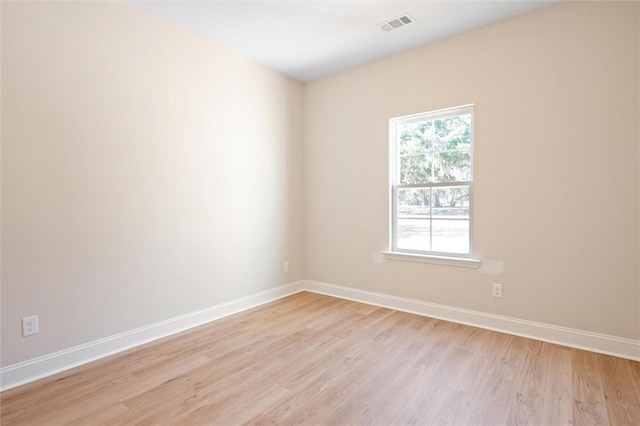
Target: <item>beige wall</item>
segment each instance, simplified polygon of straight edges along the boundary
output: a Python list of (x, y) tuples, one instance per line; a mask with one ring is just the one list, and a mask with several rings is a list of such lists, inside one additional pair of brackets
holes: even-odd
[[(130, 5), (92, 2), (2, 2), (2, 365), (7, 365), (168, 318), (299, 279), (302, 275), (301, 124), (302, 85), (153, 17)], [(40, 335), (21, 338), (20, 317), (39, 314)], [(291, 272), (282, 274), (282, 261), (289, 260)]]
[[(458, 307), (634, 339), (640, 338), (639, 229), (639, 78), (639, 36), (638, 3), (564, 3), (306, 84), (305, 88), (304, 147), (305, 201), (305, 268), (306, 278)], [(477, 258), (503, 262), (504, 270), (497, 276), (455, 267), (382, 260), (377, 254), (388, 246), (388, 122), (389, 118), (470, 103), (475, 103), (475, 160), (474, 247)], [(504, 283), (504, 299), (491, 298), (491, 282)]]
[[(2, 329), (2, 362), (4, 366), (226, 301), (304, 277), (438, 303), (636, 339), (640, 338), (639, 229), (640, 216), (639, 133), (639, 8), (637, 3), (575, 3), (556, 6), (306, 84), (303, 95), (303, 86), (123, 3), (6, 3), (2, 3)], [(503, 262), (504, 272), (496, 276), (462, 268), (382, 260), (378, 253), (388, 246), (388, 118), (469, 103), (476, 104), (474, 247), (478, 259)], [(41, 333), (28, 339), (20, 336), (20, 317), (39, 314)], [(504, 299), (490, 297), (491, 282), (504, 283)], [(282, 261), (289, 260), (292, 272), (282, 274)], [(301, 143), (304, 122), (304, 160)]]

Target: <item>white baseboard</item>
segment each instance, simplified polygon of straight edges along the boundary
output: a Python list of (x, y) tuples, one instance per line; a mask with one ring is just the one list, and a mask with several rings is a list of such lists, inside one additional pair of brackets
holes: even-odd
[(310, 280), (302, 280), (207, 308), (77, 346), (8, 366), (0, 369), (0, 391), (4, 391), (87, 363), (236, 313), (306, 290), (312, 292), (468, 325), (609, 355), (640, 361), (640, 341), (491, 314), (442, 305)]
[(604, 354), (633, 360), (640, 361), (640, 341), (597, 333), (519, 319), (453, 307), (379, 293), (314, 281), (305, 280), (303, 286), (306, 291), (327, 295), (416, 314), (524, 337)]
[(299, 281), (293, 283), (273, 288), (254, 294), (183, 315), (114, 335), (8, 366), (0, 369), (0, 391), (2, 391), (52, 375), (107, 356), (189, 329), (278, 299), (303, 291), (303, 282)]

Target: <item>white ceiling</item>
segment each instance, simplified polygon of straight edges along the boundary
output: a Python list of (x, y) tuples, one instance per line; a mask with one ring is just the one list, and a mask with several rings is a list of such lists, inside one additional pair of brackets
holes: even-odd
[[(558, 0), (530, 1), (509, 0), (495, 1), (391, 1), (352, 0), (348, 1), (325, 0), (249, 1), (199, 1), (181, 0), (165, 1), (131, 0), (138, 7), (187, 29), (229, 49), (239, 52), (268, 67), (301, 81), (308, 81), (396, 53), (554, 4)], [(378, 24), (406, 13), (414, 18), (415, 22), (390, 32), (381, 31)]]

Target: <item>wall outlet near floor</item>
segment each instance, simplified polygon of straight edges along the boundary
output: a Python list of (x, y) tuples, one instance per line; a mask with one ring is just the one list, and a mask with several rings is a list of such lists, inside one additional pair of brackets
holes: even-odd
[(38, 319), (38, 315), (32, 316), (22, 318), (22, 331), (23, 337), (39, 333)]
[(503, 285), (498, 283), (493, 283), (492, 292), (493, 297), (498, 298), (502, 298), (503, 294)]
[(284, 273), (288, 273), (289, 271), (289, 263), (285, 261), (283, 264), (283, 271)]

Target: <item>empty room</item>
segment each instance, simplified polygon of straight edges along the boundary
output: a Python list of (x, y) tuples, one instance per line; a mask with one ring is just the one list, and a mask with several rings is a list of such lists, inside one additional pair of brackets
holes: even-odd
[(0, 423), (4, 425), (229, 425), (252, 424), (313, 425), (640, 425), (640, 1), (205, 1), (175, 0), (53, 1), (1, 1), (1, 194)]

